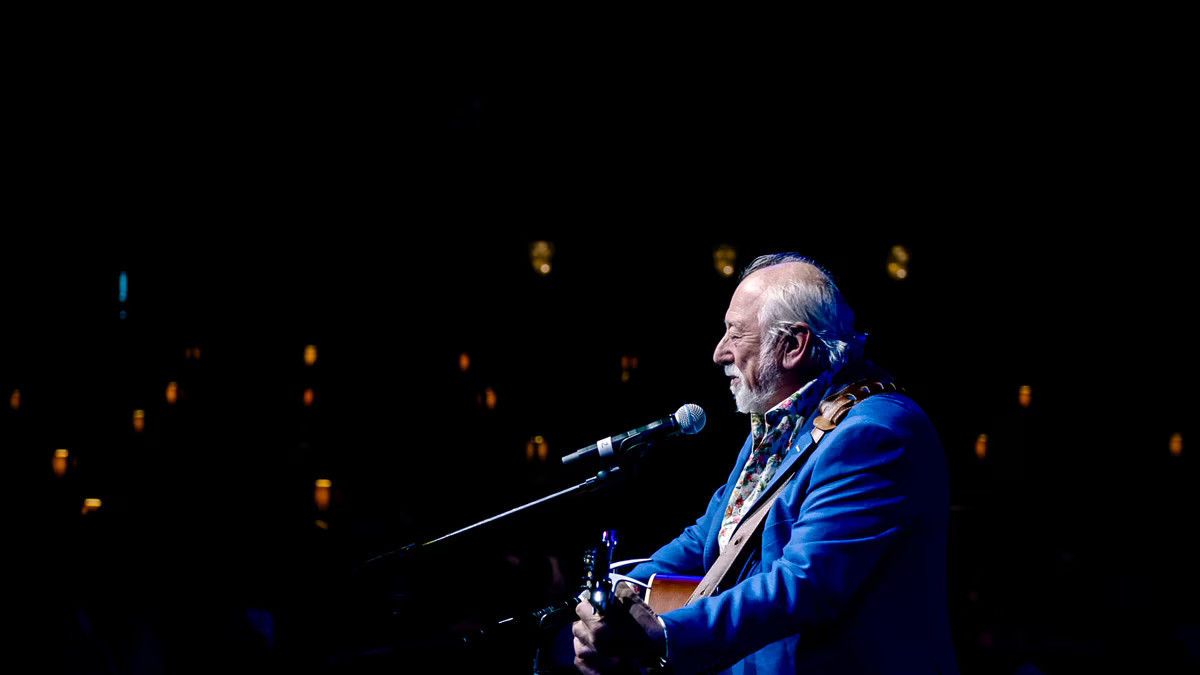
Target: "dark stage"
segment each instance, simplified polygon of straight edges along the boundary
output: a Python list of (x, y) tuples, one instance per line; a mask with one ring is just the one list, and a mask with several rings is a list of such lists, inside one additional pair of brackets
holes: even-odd
[[(247, 75), (232, 88), (180, 74), (206, 95), (168, 97), (133, 118), (105, 105), (81, 128), (61, 109), (23, 109), (45, 144), (23, 139), (0, 275), (6, 299), (0, 350), (0, 439), (15, 537), (4, 550), (15, 564), (10, 659), (32, 658), (42, 673), (257, 673), (530, 672), (534, 649), (555, 635), (492, 630), (497, 621), (561, 602), (579, 592), (582, 557), (607, 528), (620, 531), (619, 557), (644, 557), (694, 520), (728, 472), (748, 428), (711, 356), (736, 279), (720, 273), (716, 251), (732, 251), (737, 269), (764, 252), (801, 251), (830, 269), (869, 337), (867, 355), (903, 384), (937, 426), (951, 472), (950, 612), (963, 673), (1192, 672), (1200, 665), (1196, 532), (1195, 367), (1185, 333), (1195, 252), (1181, 232), (1195, 217), (1172, 157), (1179, 110), (1148, 80), (1128, 116), (1092, 113), (1113, 96), (1079, 79), (1063, 89), (1049, 76), (1020, 85), (992, 62), (981, 80), (948, 97), (941, 74), (903, 81), (874, 69), (874, 95), (820, 98), (733, 77), (591, 82), (473, 67), (467, 58), (443, 78), (430, 74), (395, 85), (408, 105), (369, 87), (367, 74), (288, 76), (265, 88)], [(665, 417), (687, 402), (708, 412), (704, 432), (661, 445), (612, 489), (564, 498), (378, 564), (362, 564), (378, 554), (435, 538), (584, 480), (598, 467), (562, 468), (558, 458), (607, 436)], [(530, 256), (536, 241), (554, 245), (547, 261)], [(904, 279), (888, 273), (901, 246)]]

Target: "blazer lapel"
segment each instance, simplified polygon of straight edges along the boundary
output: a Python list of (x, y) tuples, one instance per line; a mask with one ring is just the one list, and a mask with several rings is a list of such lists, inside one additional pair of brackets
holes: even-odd
[[(814, 422), (821, 408), (819, 402), (816, 409), (811, 412), (792, 443), (775, 473), (764, 494), (771, 495), (779, 482), (800, 469), (795, 463), (806, 461), (817, 442), (813, 437)], [(847, 369), (836, 376), (832, 385), (824, 392), (823, 397), (827, 397), (839, 390), (849, 382), (861, 379), (866, 372), (879, 379), (892, 379), (872, 364), (865, 362), (856, 367)], [(704, 549), (705, 568), (710, 568), (720, 554), (719, 546), (717, 542), (724, 508), (715, 514), (714, 521), (709, 523), (709, 529)], [(726, 496), (727, 501), (748, 457), (751, 440), (747, 439), (727, 483)], [(743, 522), (756, 510), (757, 506), (743, 516)], [(758, 505), (762, 504), (761, 498)]]
[(784, 480), (793, 473), (793, 465), (807, 458), (809, 451), (815, 443), (812, 434), (814, 418), (818, 415), (814, 411), (801, 427), (792, 444), (788, 449), (783, 460), (777, 468), (771, 480), (764, 490), (764, 494), (772, 494), (780, 480)]
[[(783, 460), (777, 468), (771, 480), (764, 489), (763, 494), (749, 512), (744, 513), (739, 524), (745, 522), (766, 502), (771, 501), (769, 498), (779, 486), (780, 482), (788, 479), (800, 467), (794, 466), (797, 462), (805, 461), (815, 443), (812, 433), (814, 420), (817, 415), (814, 411), (809, 417), (796, 435)], [(716, 528), (712, 528), (706, 547), (706, 558), (712, 557), (707, 562), (707, 566), (711, 566), (720, 552), (715, 531), (719, 529), (719, 521)]]
[[(768, 486), (764, 489), (764, 494), (770, 494), (780, 480), (784, 479), (791, 474), (794, 464), (799, 461), (804, 461), (818, 441), (813, 435), (815, 421), (820, 414), (820, 402), (808, 416), (794, 440)], [(840, 374), (823, 394), (823, 400), (843, 388), (852, 379), (860, 379), (862, 374), (845, 372)], [(889, 379), (885, 373), (878, 371), (882, 379)], [(878, 370), (867, 364), (863, 369)]]

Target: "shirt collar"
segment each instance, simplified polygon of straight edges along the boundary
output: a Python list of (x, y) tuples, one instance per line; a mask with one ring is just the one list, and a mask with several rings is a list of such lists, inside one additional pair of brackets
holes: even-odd
[(807, 418), (827, 388), (832, 378), (832, 372), (826, 371), (804, 385), (793, 394), (769, 410), (765, 413), (750, 413), (752, 434), (757, 438), (763, 436), (767, 429), (776, 427), (786, 417), (790, 417), (794, 426), (799, 427), (795, 419), (801, 417)]

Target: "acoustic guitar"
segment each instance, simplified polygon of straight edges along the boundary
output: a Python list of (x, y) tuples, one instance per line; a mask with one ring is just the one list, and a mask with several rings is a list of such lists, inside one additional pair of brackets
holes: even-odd
[(649, 587), (642, 589), (643, 600), (657, 615), (684, 607), (703, 577), (697, 576), (665, 575), (656, 573), (649, 578)]
[(617, 562), (613, 561), (613, 553), (617, 540), (617, 534), (613, 529), (603, 532), (600, 545), (587, 551), (584, 556), (584, 587), (579, 597), (588, 599), (600, 613), (606, 612), (613, 597), (616, 584), (623, 582), (628, 583), (637, 588), (644, 602), (658, 615), (684, 606), (703, 578), (698, 576), (669, 575), (654, 573), (646, 583), (618, 573), (614, 570), (650, 561), (649, 558), (634, 559)]

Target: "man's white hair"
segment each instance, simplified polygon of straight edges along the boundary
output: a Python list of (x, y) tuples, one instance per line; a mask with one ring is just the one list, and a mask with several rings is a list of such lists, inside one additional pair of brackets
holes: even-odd
[(765, 300), (759, 312), (759, 322), (765, 349), (773, 351), (784, 336), (792, 334), (791, 326), (796, 323), (807, 324), (817, 340), (812, 346), (814, 357), (825, 361), (828, 369), (836, 372), (846, 365), (862, 357), (867, 335), (854, 331), (854, 315), (828, 271), (812, 260), (796, 253), (778, 253), (758, 257), (742, 272), (741, 279), (764, 268), (787, 263), (803, 263), (810, 266), (815, 273), (803, 279), (790, 279), (782, 283), (771, 285), (765, 291)]

